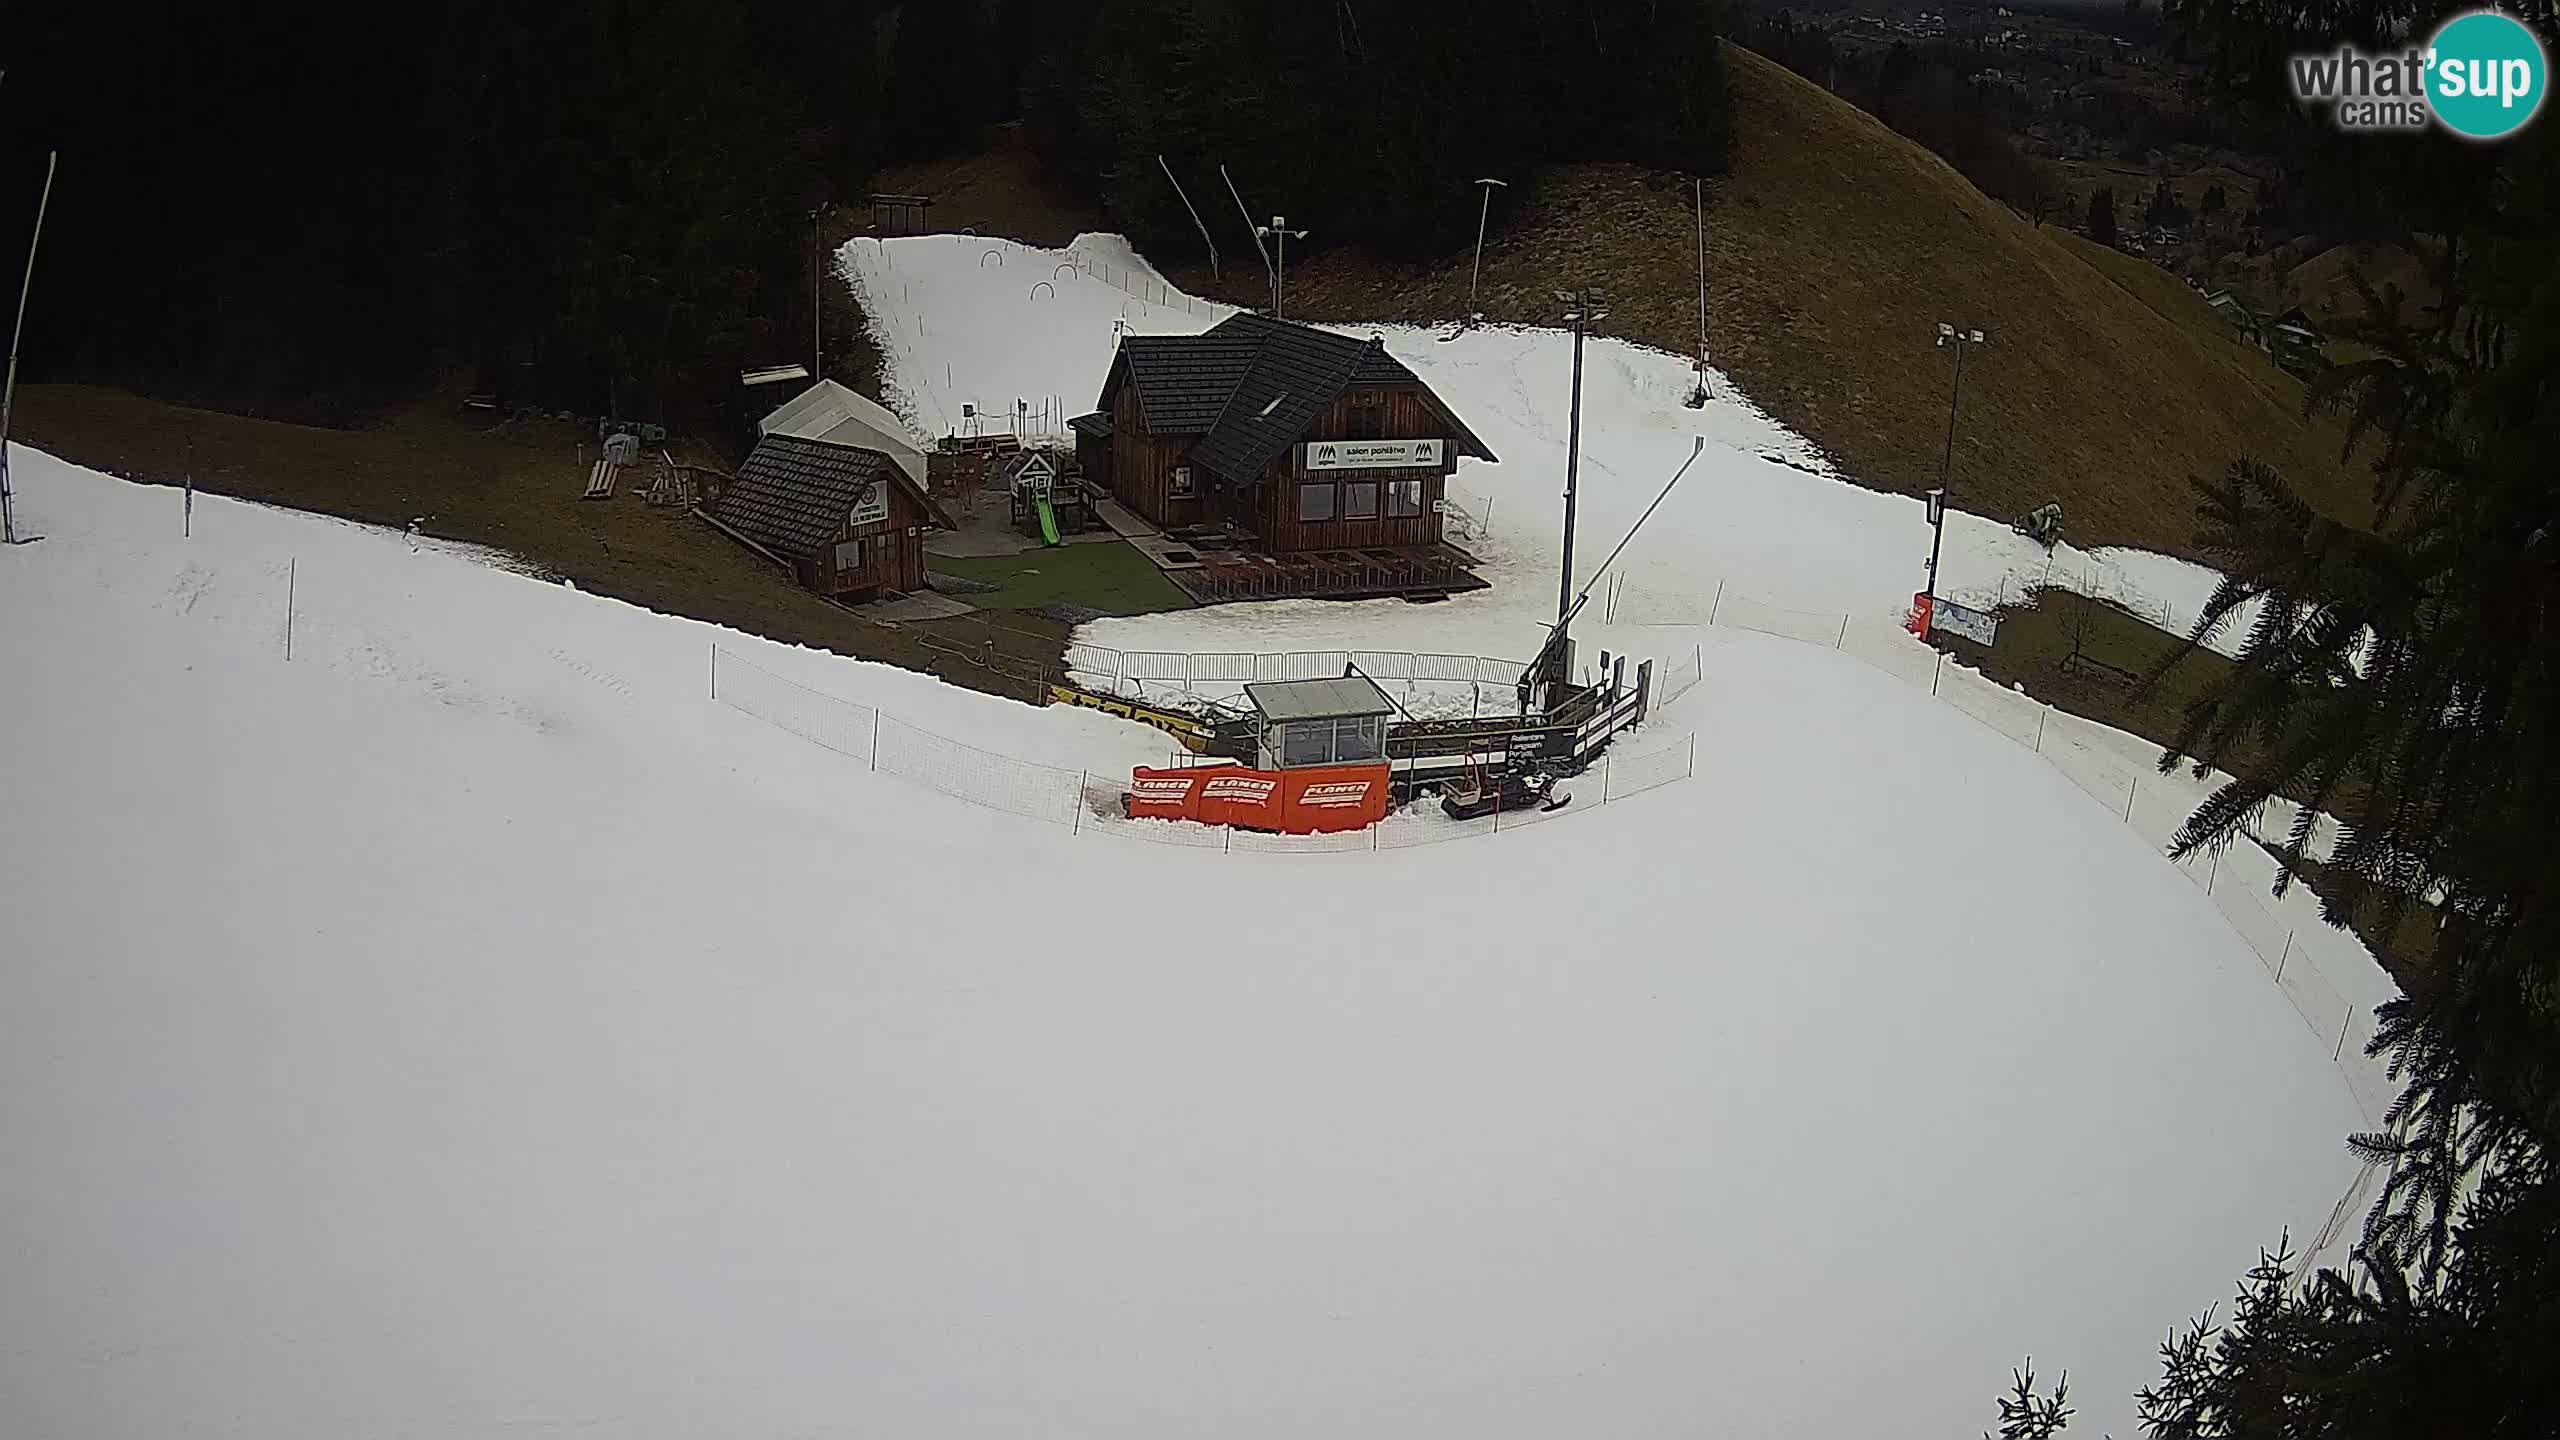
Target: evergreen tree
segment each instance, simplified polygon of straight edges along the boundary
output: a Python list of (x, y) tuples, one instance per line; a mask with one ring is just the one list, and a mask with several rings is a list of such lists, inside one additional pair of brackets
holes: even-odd
[(2089, 202), (2085, 231), (2088, 237), (2095, 242), (2112, 247), (2118, 240), (2113, 191), (2111, 187), (2099, 187), (2092, 195)]
[[(2454, 210), (2441, 210), (2441, 178), (2422, 163), (2379, 162), (2362, 205), (2442, 236), (2437, 278), (2449, 303), (2420, 315), (2354, 277), (2367, 318), (2343, 329), (2373, 356), (2330, 371), (2312, 395), (2369, 445), (2376, 481), (2369, 525), (2327, 517), (2271, 468), (2243, 459), (2200, 488), (2206, 546), (2228, 575), (2198, 620), (2194, 644), (2256, 605), (2236, 664), (2192, 705), (2164, 767), (2184, 756), (2237, 773), (2180, 830), (2178, 853), (2234, 842), (2281, 794), (2303, 804), (2279, 845), (2285, 880), (2313, 865), (2312, 816), (2335, 813), (2342, 836), (2317, 865), (2330, 922), (2383, 928), (2422, 905), (2436, 913), (2432, 953), (2401, 972), (2404, 996), (2383, 1006), (2373, 1044), (2406, 1086), (2377, 1131), (2351, 1143), (2389, 1175), (2349, 1263), (2291, 1289), (2288, 1256), (2272, 1256), (2252, 1274), (2229, 1326), (2204, 1322), (2164, 1349), (2164, 1377), (2143, 1404), (2154, 1437), (2450, 1435), (2545, 1440), (2560, 1424), (2560, 1185), (2550, 1161), (2560, 1143), (2560, 652), (2560, 492), (2550, 481), (2560, 429), (2560, 138), (2546, 128), (2493, 148), (2426, 136), (2422, 149), (2451, 170), (2496, 181)], [(2248, 15), (2189, 7), (2190, 23), (2252, 35)]]
[[(2064, 1431), (2073, 1412), (2066, 1404), (2068, 1374), (2058, 1380), (2050, 1397), (2037, 1393), (2031, 1357), (2021, 1369), (2013, 1372), (2012, 1388), (1998, 1399), (1999, 1421), (1997, 1440), (2052, 1440)], [(1983, 1440), (1994, 1440), (1988, 1432)]]
[(902, 157), (929, 157), (973, 146), (997, 111), (1011, 105), (997, 101), (1002, 72), (986, 39), (978, 0), (903, 0), (895, 15), (885, 132), (890, 154)]
[(2184, 223), (2188, 213), (2177, 199), (2166, 177), (2159, 180), (2144, 212), (2145, 225), (2153, 227), (2174, 227)]

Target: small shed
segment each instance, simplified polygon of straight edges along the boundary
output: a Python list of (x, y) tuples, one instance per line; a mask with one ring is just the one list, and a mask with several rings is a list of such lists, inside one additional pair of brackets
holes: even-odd
[(806, 588), (834, 599), (863, 599), (924, 589), (928, 580), (921, 538), (926, 528), (957, 528), (942, 507), (882, 450), (785, 435), (767, 435), (704, 514), (722, 530), (790, 568)]
[(1266, 769), (1384, 763), (1388, 719), (1397, 711), (1394, 702), (1367, 676), (1354, 673), (1336, 678), (1248, 684), (1244, 689), (1259, 719), (1259, 766)]
[(821, 379), (758, 421), (759, 436), (784, 435), (876, 450), (890, 457), (921, 490), (929, 485), (926, 451), (902, 420), (886, 407), (833, 380)]

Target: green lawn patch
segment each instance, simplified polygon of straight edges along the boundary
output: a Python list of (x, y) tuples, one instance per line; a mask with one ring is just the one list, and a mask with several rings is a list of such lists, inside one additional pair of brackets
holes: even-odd
[(1189, 607), (1191, 601), (1139, 550), (1122, 542), (1060, 545), (1001, 557), (930, 557), (931, 570), (1002, 587), (994, 592), (963, 597), (984, 609), (1035, 609), (1051, 605), (1067, 605), (1114, 615), (1134, 615)]

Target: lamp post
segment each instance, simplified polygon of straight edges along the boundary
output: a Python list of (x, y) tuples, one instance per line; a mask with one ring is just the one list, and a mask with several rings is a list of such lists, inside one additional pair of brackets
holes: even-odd
[(1474, 323), (1482, 318), (1477, 306), (1478, 282), (1480, 277), (1482, 252), (1489, 215), (1490, 198), (1495, 188), (1507, 188), (1507, 182), (1487, 176), (1474, 182), (1481, 190), (1482, 199), (1473, 265), (1471, 269), (1468, 316), (1469, 323)]
[(1933, 528), (1933, 542), (1928, 568), (1926, 594), (1933, 612), (1944, 526), (1944, 500), (1951, 473), (1952, 447), (1961, 393), (1961, 379), (1965, 353), (1968, 349), (1988, 342), (1982, 329), (1962, 329), (1942, 321), (1936, 328), (1936, 347), (1954, 350), (1954, 372), (1950, 400), (1950, 412), (1942, 461), (1940, 485), (1928, 493), (1929, 518)]
[(1273, 319), (1283, 319), (1285, 298), (1285, 247), (1288, 239), (1295, 238), (1303, 240), (1310, 233), (1305, 230), (1291, 230), (1286, 227), (1285, 216), (1274, 215), (1268, 225), (1257, 227), (1257, 237), (1272, 237), (1276, 243), (1275, 267), (1273, 273)]

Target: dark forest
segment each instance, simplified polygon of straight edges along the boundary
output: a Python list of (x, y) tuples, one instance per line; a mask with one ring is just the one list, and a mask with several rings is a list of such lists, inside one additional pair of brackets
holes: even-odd
[(1218, 165), (1337, 242), (1414, 258), (1452, 249), (1465, 238), (1447, 194), (1489, 168), (1602, 156), (1703, 173), (1721, 168), (1729, 136), (1712, 9), (1702, 0), (1648, 0), (1612, 8), (1543, 0), (1318, 5), (1267, 0), (993, 0), (934, 6), (727, 0), (572, 0), (528, 6), (472, 0), (429, 10), (292, 16), (122, 4), (44, 8), (21, 19), (0, 89), (0, 234), (27, 235), (48, 149), (62, 154), (29, 321), (26, 378), (113, 383), (171, 399), (297, 420), (345, 423), (436, 383), (503, 393), (510, 403), (687, 423), (719, 412), (738, 366), (790, 350), (805, 316), (813, 209), (859, 201), (877, 164), (968, 150), (991, 124), (1022, 121), (1062, 191), (1093, 201), (1145, 243), (1178, 253), (1198, 243), (1155, 157), (1208, 184)]

